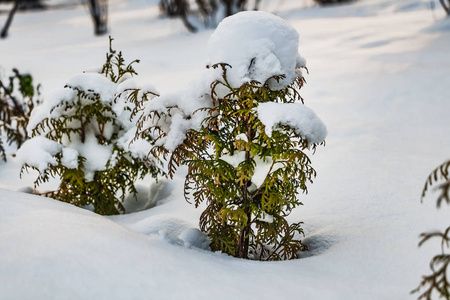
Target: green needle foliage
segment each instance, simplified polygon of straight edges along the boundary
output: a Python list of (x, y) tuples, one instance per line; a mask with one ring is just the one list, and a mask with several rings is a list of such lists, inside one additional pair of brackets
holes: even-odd
[[(60, 112), (58, 117), (48, 117), (41, 121), (32, 131), (33, 136), (43, 135), (48, 139), (56, 142), (64, 147), (74, 141), (82, 144), (91, 143), (95, 139), (94, 144), (108, 149), (112, 152), (104, 168), (100, 170), (90, 171), (85, 157), (78, 153), (78, 162), (76, 166), (67, 166), (64, 160), (64, 149), (55, 155), (56, 164), (42, 171), (34, 184), (38, 185), (52, 177), (58, 176), (62, 179), (59, 189), (49, 194), (53, 198), (79, 206), (93, 205), (95, 212), (104, 215), (111, 215), (124, 212), (123, 201), (127, 193), (136, 195), (135, 180), (144, 178), (148, 174), (154, 177), (164, 174), (154, 161), (150, 161), (145, 157), (140, 157), (129, 151), (128, 144), (123, 146), (123, 137), (129, 129), (133, 117), (131, 113), (135, 106), (132, 102), (126, 101), (121, 108), (129, 112), (129, 118), (124, 122), (123, 118), (119, 118), (114, 108), (115, 103), (122, 97), (122, 93), (116, 93), (114, 100), (102, 99), (102, 94), (94, 90), (84, 90), (77, 86), (68, 85), (64, 88), (75, 90), (74, 97), (61, 101), (53, 107), (49, 115), (56, 110)], [(118, 84), (130, 77), (137, 74), (133, 67), (137, 60), (125, 65), (122, 53), (112, 49), (110, 38), (110, 48), (101, 72), (111, 83)], [(39, 170), (36, 166), (25, 164), (21, 170), (29, 168)]]
[(29, 74), (22, 74), (16, 69), (12, 69), (13, 75), (9, 77), (7, 83), (0, 78), (0, 154), (3, 160), (6, 161), (6, 156), (1, 135), (6, 134), (6, 140), (8, 144), (16, 144), (18, 148), (21, 146), (28, 137), (26, 129), (31, 112), (35, 105), (39, 103), (39, 85), (34, 88), (32, 76)]
[[(418, 293), (421, 289), (425, 288), (425, 291), (420, 295), (418, 299), (424, 299), (431, 300), (434, 292), (438, 293), (440, 297), (445, 299), (450, 300), (450, 281), (448, 277), (450, 270), (449, 265), (450, 267), (450, 226), (443, 232), (422, 233), (421, 236), (422, 239), (419, 244), (420, 246), (430, 239), (435, 238), (441, 239), (441, 253), (433, 257), (430, 263), (430, 268), (432, 272), (430, 275), (423, 276), (423, 280), (420, 284), (412, 293)], [(437, 206), (439, 209), (443, 201), (450, 205), (450, 175), (449, 177), (450, 160), (443, 163), (432, 172), (427, 179), (422, 194), (422, 199), (426, 194), (427, 190), (434, 184), (439, 181), (445, 181), (439, 187), (440, 193), (437, 200)]]
[[(217, 64), (212, 67), (222, 69), (222, 79), (211, 83), (211, 98), (214, 106), (200, 109), (208, 113), (200, 130), (188, 130), (184, 142), (170, 154), (169, 165), (169, 173), (172, 177), (178, 165), (183, 164), (188, 165), (188, 173), (185, 182), (185, 195), (188, 202), (191, 198), (196, 206), (206, 202), (206, 208), (201, 215), (199, 223), (201, 230), (209, 235), (211, 242), (210, 246), (213, 251), (219, 250), (235, 257), (265, 260), (281, 260), (297, 258), (297, 252), (307, 249), (300, 239), (303, 234), (301, 222), (289, 224), (286, 218), (294, 208), (302, 204), (297, 197), (300, 192), (306, 193), (308, 185), (316, 175), (309, 158), (303, 151), (308, 148), (314, 148), (318, 145), (310, 145), (289, 126), (276, 127), (270, 137), (265, 132), (265, 127), (258, 118), (256, 110), (259, 104), (269, 102), (291, 103), (303, 101), (298, 92), (304, 82), (303, 76), (298, 78), (283, 90), (273, 90), (269, 88), (269, 83), (274, 80), (280, 80), (283, 76), (270, 77), (264, 84), (254, 81), (246, 83), (237, 88), (231, 86), (227, 80), (227, 64)], [(254, 184), (255, 169), (262, 164), (266, 165), (269, 171), (262, 183)], [(153, 155), (166, 155), (170, 152), (162, 146), (152, 148)], [(165, 118), (160, 112), (154, 112), (149, 118)], [(154, 127), (147, 130), (152, 130), (164, 137), (164, 132)], [(233, 163), (237, 158), (239, 163)]]

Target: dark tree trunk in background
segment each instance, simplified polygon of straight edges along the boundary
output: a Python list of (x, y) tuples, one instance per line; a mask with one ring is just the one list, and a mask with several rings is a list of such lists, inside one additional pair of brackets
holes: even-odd
[[(82, 0), (87, 4), (89, 8), (90, 12), (94, 25), (94, 31), (96, 35), (102, 35), (107, 33), (108, 27), (108, 0)], [(11, 10), (0, 34), (0, 38), (4, 38), (7, 37), (9, 28), (11, 25), (14, 16), (17, 10), (38, 9), (42, 9), (49, 8), (41, 3), (43, 2), (39, 0), (8, 0), (4, 1), (0, 0), (0, 2), (15, 2)]]
[[(187, 19), (187, 15), (189, 11), (189, 7), (188, 0), (161, 0), (159, 6), (160, 4), (160, 10), (166, 14), (170, 17), (180, 17), (183, 23), (187, 29), (191, 32), (196, 32), (197, 28), (192, 25)], [(203, 6), (200, 5), (200, 9), (203, 10)], [(204, 1), (200, 1), (201, 4)]]
[(342, 3), (348, 2), (352, 2), (356, 0), (313, 0), (320, 5), (330, 5)]
[(107, 29), (108, 13), (108, 0), (87, 0), (87, 3), (89, 7), (91, 16), (94, 24), (95, 35), (102, 35), (107, 33), (108, 27)]
[[(165, 14), (171, 17), (180, 17), (188, 30), (195, 33), (197, 29), (188, 19), (188, 14), (193, 13), (199, 15), (207, 27), (212, 24), (217, 25), (217, 21), (221, 20), (215, 20), (219, 7), (222, 6), (225, 12), (225, 17), (232, 15), (240, 11), (247, 10), (248, 8), (248, 0), (195, 0), (196, 6), (198, 7), (198, 11), (194, 12), (190, 11), (189, 4), (189, 0), (160, 0), (160, 10)], [(255, 0), (255, 7), (249, 8), (257, 11), (260, 0)]]
[(443, 8), (447, 14), (448, 15), (450, 15), (450, 0), (440, 0), (440, 2)]
[(6, 38), (8, 34), (8, 30), (12, 22), (13, 17), (19, 6), (21, 1), (20, 0), (16, 0), (12, 9), (9, 14), (6, 22), (1, 32), (0, 37), (2, 38)]

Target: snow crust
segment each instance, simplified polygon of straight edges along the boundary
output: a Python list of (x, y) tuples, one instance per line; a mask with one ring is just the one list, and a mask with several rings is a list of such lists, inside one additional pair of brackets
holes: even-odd
[(268, 136), (271, 136), (273, 130), (276, 125), (281, 124), (290, 126), (300, 136), (306, 139), (311, 144), (318, 144), (325, 140), (327, 134), (327, 130), (324, 124), (316, 115), (313, 111), (302, 104), (298, 103), (277, 103), (270, 102), (266, 103), (262, 103), (258, 105), (257, 110), (258, 117), (265, 126), (265, 131)]

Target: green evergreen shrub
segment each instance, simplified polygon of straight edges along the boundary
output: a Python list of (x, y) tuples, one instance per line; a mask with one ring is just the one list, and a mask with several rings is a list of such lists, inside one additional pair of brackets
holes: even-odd
[[(421, 289), (425, 288), (425, 291), (420, 295), (418, 299), (424, 299), (431, 300), (434, 292), (440, 295), (440, 297), (445, 299), (450, 300), (450, 281), (448, 277), (450, 270), (450, 225), (445, 231), (441, 232), (422, 233), (421, 236), (422, 240), (420, 241), (419, 246), (423, 245), (427, 241), (432, 238), (437, 238), (441, 239), (441, 253), (433, 257), (430, 263), (430, 268), (432, 272), (430, 275), (423, 276), (423, 280), (420, 284), (412, 293), (418, 293)], [(450, 175), (449, 177), (450, 159), (436, 168), (428, 177), (422, 193), (422, 198), (425, 197), (426, 193), (431, 186), (439, 181), (444, 181), (439, 187), (440, 193), (437, 200), (437, 207), (439, 208), (444, 201), (448, 204), (450, 204)]]
[(29, 74), (22, 74), (16, 69), (12, 70), (13, 75), (8, 77), (7, 82), (0, 78), (0, 154), (5, 162), (6, 160), (6, 155), (2, 139), (3, 134), (6, 134), (6, 142), (10, 145), (15, 143), (18, 148), (23, 144), (28, 137), (26, 129), (31, 112), (36, 104), (40, 102), (39, 84), (36, 88), (33, 84), (33, 77)]
[(128, 86), (133, 86), (133, 82), (128, 78), (137, 74), (133, 67), (137, 60), (126, 65), (121, 52), (112, 49), (110, 38), (110, 49), (100, 74), (86, 73), (73, 78), (65, 87), (65, 93), (48, 105), (50, 111), (43, 110), (45, 117), (41, 120), (36, 116), (37, 120), (32, 129), (33, 138), (23, 152), (23, 157), (27, 155), (27, 149), (41, 147), (44, 152), (43, 157), (50, 157), (43, 165), (29, 157), (25, 157), (22, 172), (30, 167), (40, 172), (35, 184), (38, 185), (49, 180), (50, 177), (61, 177), (61, 182), (57, 190), (49, 194), (53, 198), (79, 206), (93, 205), (95, 213), (110, 215), (125, 212), (122, 203), (127, 193), (136, 194), (135, 181), (149, 174), (154, 177), (164, 174), (157, 165), (157, 160), (148, 160), (146, 154), (151, 145), (146, 142), (144, 146), (144, 153), (139, 149), (130, 148), (129, 143), (135, 132), (134, 114), (132, 114), (134, 103), (128, 101)]
[[(252, 81), (243, 84), (237, 88), (230, 85), (227, 79), (227, 70), (230, 66), (222, 63), (212, 67), (222, 69), (222, 78), (211, 84), (210, 96), (214, 105), (198, 109), (192, 117), (199, 113), (206, 113), (200, 130), (189, 129), (182, 144), (170, 151), (163, 145), (157, 145), (151, 150), (154, 156), (169, 156), (169, 175), (173, 175), (177, 167), (181, 164), (187, 165), (188, 169), (185, 184), (185, 196), (188, 201), (192, 198), (197, 207), (204, 202), (208, 205), (200, 217), (199, 228), (211, 238), (210, 248), (214, 251), (219, 250), (236, 257), (266, 260), (280, 260), (297, 258), (297, 253), (307, 248), (300, 240), (303, 233), (300, 222), (289, 224), (286, 218), (294, 208), (302, 204), (297, 197), (300, 192), (307, 193), (307, 187), (316, 174), (305, 151), (309, 148), (313, 149), (324, 140), (320, 139), (312, 143), (292, 124), (278, 124), (269, 130), (260, 119), (258, 107), (270, 102), (304, 107), (298, 91), (304, 83), (304, 79), (301, 75), (283, 89), (271, 89), (271, 84), (284, 78), (283, 75), (270, 77), (263, 83)], [(159, 135), (157, 140), (165, 138), (167, 134), (157, 122), (147, 127), (143, 125), (150, 120), (163, 120), (172, 114), (171, 109), (178, 109), (171, 105), (165, 113), (157, 109), (142, 117), (139, 124), (140, 134), (151, 132)], [(264, 174), (265, 178), (256, 178)], [(327, 132), (323, 125), (322, 131)]]

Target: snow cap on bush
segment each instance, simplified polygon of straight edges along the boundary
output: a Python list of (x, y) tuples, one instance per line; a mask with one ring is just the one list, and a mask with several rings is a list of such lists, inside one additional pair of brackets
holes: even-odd
[(258, 117), (265, 126), (265, 131), (268, 136), (271, 136), (274, 128), (278, 125), (287, 125), (294, 129), (297, 134), (307, 140), (309, 144), (319, 144), (323, 142), (327, 135), (327, 130), (325, 125), (317, 115), (310, 109), (304, 105), (299, 103), (279, 103), (269, 102), (267, 103), (261, 103), (257, 108)]
[[(294, 28), (281, 18), (266, 12), (240, 12), (223, 20), (208, 41), (209, 61), (211, 65), (225, 63), (232, 67), (227, 69), (227, 80), (231, 87), (237, 88), (247, 82), (255, 80), (263, 84), (272, 77), (282, 75), (286, 77), (278, 82), (274, 80), (269, 81), (270, 88), (274, 90), (280, 90), (287, 87), (301, 74), (299, 68), (305, 66), (306, 62), (298, 53), (298, 34)], [(153, 121), (146, 122), (143, 129), (155, 126), (167, 134), (159, 138), (155, 145), (161, 146), (171, 151), (177, 148), (184, 140), (189, 129), (199, 130), (205, 117), (205, 112), (198, 109), (214, 106), (210, 96), (211, 90), (211, 83), (222, 79), (222, 68), (211, 68), (202, 73), (187, 89), (177, 91), (162, 95), (147, 103), (144, 112), (144, 116), (154, 112), (171, 115), (158, 120), (156, 125)], [(217, 86), (215, 90), (221, 97), (230, 92), (222, 86)]]
[(255, 11), (248, 11), (238, 13), (223, 20), (209, 39), (208, 46), (210, 64), (225, 63), (231, 66), (227, 74), (229, 83), (234, 87), (239, 87), (244, 83), (253, 80), (263, 83), (272, 76), (283, 75), (287, 77), (278, 83), (272, 81), (271, 88), (279, 90), (290, 84), (296, 77), (296, 70), (305, 66), (305, 60), (298, 54), (298, 34), (294, 28), (284, 20), (267, 12)]
[(62, 150), (63, 146), (56, 142), (41, 136), (38, 136), (26, 141), (22, 146), (17, 153), (17, 159), (20, 164), (24, 164), (26, 163), (36, 168), (42, 173), (50, 167), (48, 166), (54, 166), (58, 164), (56, 159), (54, 156)]

